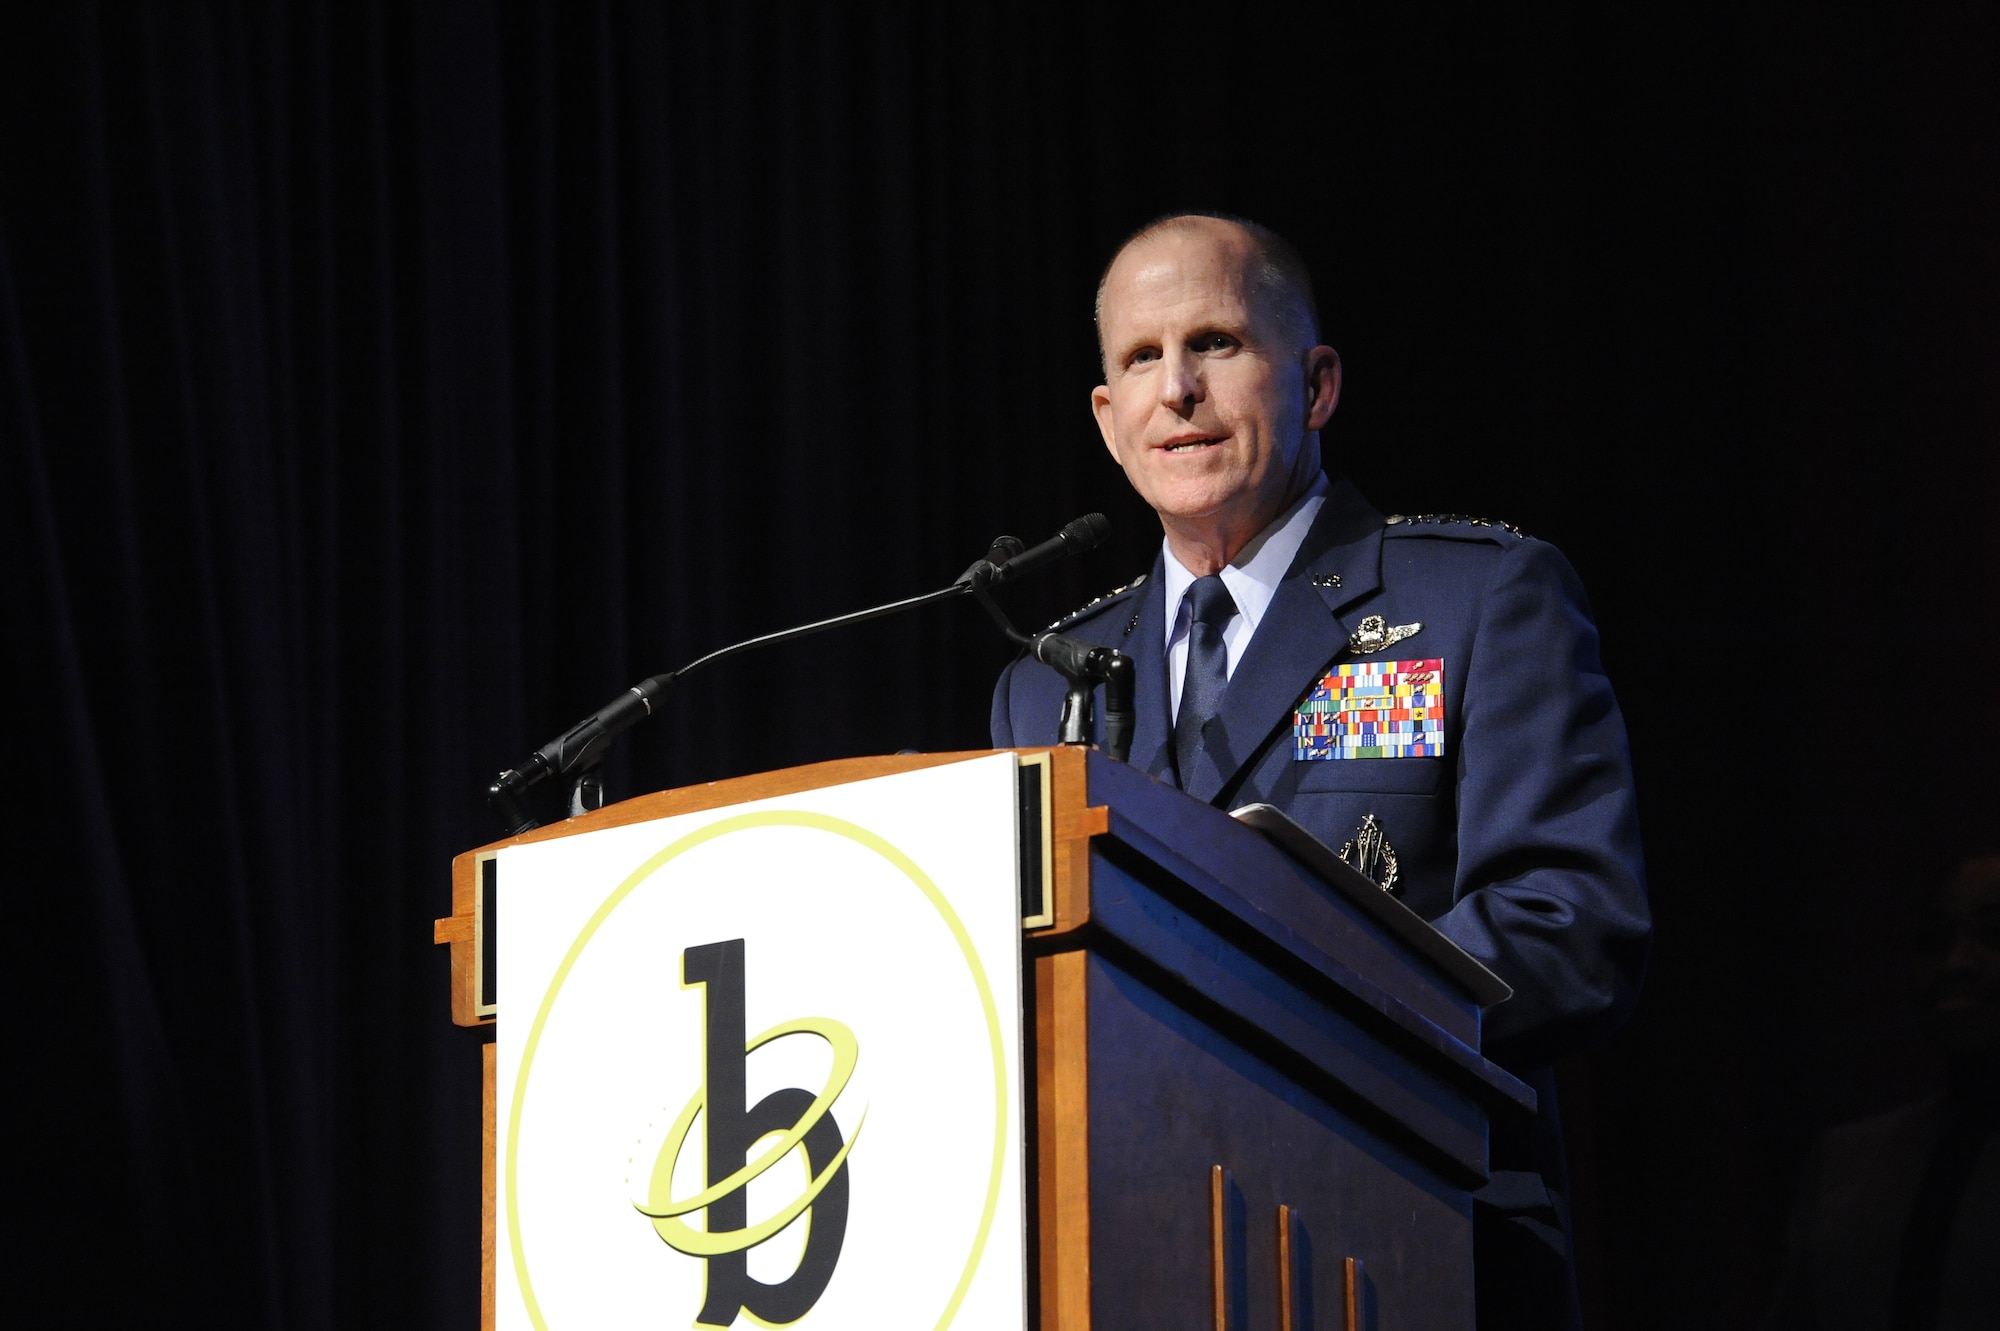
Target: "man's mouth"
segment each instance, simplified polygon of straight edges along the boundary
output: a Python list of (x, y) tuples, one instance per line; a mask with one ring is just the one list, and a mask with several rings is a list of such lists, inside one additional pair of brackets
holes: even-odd
[(1163, 448), (1170, 453), (1189, 453), (1201, 450), (1219, 443), (1219, 439), (1212, 437), (1198, 437), (1193, 438), (1170, 441)]

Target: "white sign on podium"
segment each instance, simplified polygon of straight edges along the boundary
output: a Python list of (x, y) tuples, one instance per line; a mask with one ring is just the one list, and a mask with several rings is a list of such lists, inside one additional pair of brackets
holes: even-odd
[(507, 909), (498, 942), (497, 1326), (545, 1331), (747, 1325), (813, 1328), (1020, 1328), (1025, 1325), (1016, 758), (1003, 754), (816, 791), (508, 848), (497, 866)]

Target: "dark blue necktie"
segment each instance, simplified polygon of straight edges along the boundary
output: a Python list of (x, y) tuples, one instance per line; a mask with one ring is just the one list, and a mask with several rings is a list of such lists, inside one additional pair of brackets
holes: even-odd
[(1181, 787), (1187, 790), (1194, 757), (1200, 751), (1202, 726), (1217, 712), (1227, 683), (1227, 651), (1223, 635), (1225, 627), (1238, 610), (1219, 574), (1197, 578), (1188, 592), (1192, 613), (1185, 673), (1174, 734), (1176, 764)]

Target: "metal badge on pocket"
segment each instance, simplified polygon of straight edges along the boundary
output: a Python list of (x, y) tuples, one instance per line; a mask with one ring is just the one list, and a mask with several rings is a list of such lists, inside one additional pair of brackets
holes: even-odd
[(1354, 836), (1344, 843), (1337, 852), (1340, 859), (1355, 869), (1386, 892), (1393, 891), (1398, 877), (1397, 858), (1371, 811), (1365, 815)]

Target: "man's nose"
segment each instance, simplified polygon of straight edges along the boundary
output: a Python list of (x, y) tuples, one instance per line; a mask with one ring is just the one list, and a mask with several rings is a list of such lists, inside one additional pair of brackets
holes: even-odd
[(1184, 416), (1190, 414), (1194, 406), (1205, 398), (1205, 386), (1200, 358), (1185, 349), (1165, 354), (1162, 375), (1159, 381), (1162, 404)]

